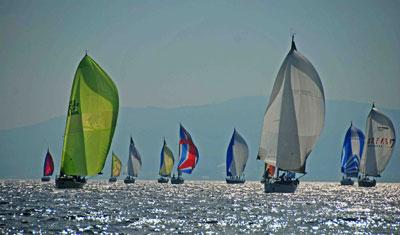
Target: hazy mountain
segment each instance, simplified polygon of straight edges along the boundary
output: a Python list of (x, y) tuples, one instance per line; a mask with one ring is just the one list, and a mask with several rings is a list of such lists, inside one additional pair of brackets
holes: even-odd
[[(214, 179), (223, 180), (225, 176), (225, 159), (226, 151), (234, 126), (244, 136), (248, 143), (250, 150), (250, 157), (245, 171), (248, 179), (257, 181), (261, 176), (262, 163), (256, 160), (263, 116), (267, 102), (266, 97), (244, 97), (221, 103), (191, 107), (169, 108), (121, 108), (112, 149), (126, 163), (128, 154), (129, 136), (132, 136), (143, 158), (143, 168), (139, 178), (146, 179), (156, 179), (158, 172), (160, 153), (164, 136), (177, 159), (179, 122), (181, 122), (191, 134), (198, 147), (200, 155), (199, 165), (194, 171), (193, 175), (184, 176), (188, 179)], [(44, 157), (48, 145), (56, 163), (56, 172), (58, 172), (65, 124), (65, 117), (59, 117), (35, 125), (0, 131), (0, 178), (41, 178)], [(365, 126), (365, 122), (371, 105), (366, 103), (359, 103), (344, 101), (326, 101), (326, 119), (322, 135), (307, 162), (307, 174), (304, 180), (338, 181), (340, 177), (340, 155), (344, 135), (352, 120), (354, 125), (363, 130)], [(400, 172), (399, 146), (395, 146), (395, 151), (393, 157), (383, 175), (380, 181), (400, 181)], [(396, 130), (399, 131), (400, 110), (382, 109), (393, 120)], [(105, 178), (110, 176), (110, 160), (109, 158), (103, 171), (105, 175), (95, 178)]]

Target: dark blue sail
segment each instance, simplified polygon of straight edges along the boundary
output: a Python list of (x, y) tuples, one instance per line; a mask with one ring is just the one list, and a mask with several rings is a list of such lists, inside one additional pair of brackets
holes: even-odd
[(364, 145), (365, 137), (362, 131), (355, 127), (351, 123), (351, 125), (346, 133), (344, 141), (343, 146), (341, 161), (341, 172), (348, 177), (357, 177), (359, 172), (359, 167), (361, 159), (363, 149)]

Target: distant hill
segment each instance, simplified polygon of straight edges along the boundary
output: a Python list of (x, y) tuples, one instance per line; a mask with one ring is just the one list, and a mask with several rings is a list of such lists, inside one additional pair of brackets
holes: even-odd
[[(220, 103), (191, 107), (169, 108), (121, 108), (114, 140), (111, 149), (126, 162), (130, 135), (132, 136), (143, 158), (143, 168), (139, 178), (146, 179), (156, 179), (158, 171), (160, 152), (164, 136), (177, 159), (178, 151), (178, 136), (179, 122), (181, 122), (191, 134), (198, 147), (200, 155), (199, 165), (194, 171), (193, 175), (184, 176), (188, 179), (200, 179), (223, 180), (225, 176), (225, 159), (226, 151), (233, 129), (236, 128), (247, 140), (250, 150), (250, 158), (245, 172), (248, 180), (259, 180), (262, 170), (262, 163), (256, 160), (263, 116), (268, 99), (264, 97), (243, 97)], [(44, 155), (48, 146), (56, 161), (56, 171), (59, 172), (59, 164), (65, 125), (65, 117), (59, 117), (35, 125), (0, 131), (0, 178), (41, 178)], [(370, 104), (344, 101), (326, 101), (326, 119), (322, 135), (307, 162), (307, 174), (303, 179), (307, 180), (328, 181), (338, 181), (340, 177), (339, 166), (341, 150), (344, 135), (352, 120), (356, 126), (364, 130), (366, 118), (370, 109)], [(384, 173), (380, 181), (400, 182), (400, 172), (398, 168), (400, 164), (399, 147), (397, 143), (393, 157)], [(382, 109), (393, 120), (396, 130), (400, 131), (400, 110)], [(108, 178), (110, 173), (110, 159), (108, 159), (102, 175), (96, 178)]]

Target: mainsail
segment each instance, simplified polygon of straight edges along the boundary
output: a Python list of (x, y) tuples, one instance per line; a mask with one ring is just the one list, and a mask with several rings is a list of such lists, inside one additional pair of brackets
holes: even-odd
[(104, 166), (110, 147), (116, 126), (119, 104), (118, 92), (114, 83), (102, 68), (91, 58), (86, 54), (78, 66), (73, 83), (71, 93), (65, 131), (61, 163), (61, 174), (81, 176), (94, 176), (101, 172)]
[(227, 176), (241, 176), (245, 168), (248, 159), (249, 151), (247, 144), (243, 137), (234, 129), (227, 151), (226, 162), (226, 172)]
[(323, 88), (319, 75), (309, 60), (297, 51), (295, 44), (292, 37), (292, 45), (291, 49), (284, 60), (276, 78), (265, 114), (264, 118), (258, 157), (260, 159), (271, 165), (275, 166), (279, 169), (301, 173), (305, 173), (305, 164), (307, 159), (320, 135), (324, 124), (325, 108), (325, 100)]
[(197, 164), (199, 157), (198, 150), (192, 139), (190, 135), (182, 125), (180, 125), (180, 136), (179, 145), (180, 155), (178, 167), (178, 172), (182, 172), (184, 173), (191, 174), (193, 170)]
[(358, 176), (360, 160), (361, 158), (364, 145), (365, 137), (362, 131), (355, 127), (352, 123), (346, 133), (343, 145), (341, 160), (341, 172), (348, 177), (356, 177)]
[(44, 170), (43, 175), (46, 176), (51, 176), (53, 174), (54, 168), (54, 164), (52, 156), (49, 151), (49, 149), (48, 149), (45, 157), (44, 166)]
[(111, 173), (111, 177), (117, 177), (121, 174), (122, 164), (118, 156), (113, 152), (112, 155), (112, 160)]
[(132, 138), (130, 138), (129, 156), (128, 161), (127, 168), (127, 172), (129, 176), (137, 177), (142, 165), (141, 156), (136, 148)]
[(165, 141), (164, 139), (163, 149), (162, 147), (160, 162), (160, 166), (159, 175), (165, 177), (169, 177), (171, 174), (173, 168), (174, 162), (174, 158), (172, 152), (167, 146)]
[(391, 157), (395, 143), (396, 138), (395, 134), (395, 130), (392, 121), (384, 114), (375, 108), (374, 104), (368, 116), (366, 124), (366, 131), (367, 143), (364, 147), (361, 162), (360, 168), (360, 172), (368, 176), (372, 176), (379, 177), (387, 165)]

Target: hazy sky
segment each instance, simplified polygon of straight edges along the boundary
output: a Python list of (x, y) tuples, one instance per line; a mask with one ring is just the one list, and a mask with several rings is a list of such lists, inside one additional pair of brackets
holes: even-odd
[(0, 0), (0, 129), (11, 128), (43, 121), (66, 113), (73, 77), (78, 64), (87, 48), (89, 53), (108, 73), (118, 86), (121, 106), (156, 106), (165, 107), (214, 103), (237, 97), (262, 95), (269, 97), (277, 71), (290, 46), (290, 32), (294, 30), (297, 47), (314, 65), (319, 73), (324, 86), (326, 98), (364, 102), (375, 101), (379, 106), (400, 109), (400, 1), (348, 1), (185, 1), (80, 1)]

